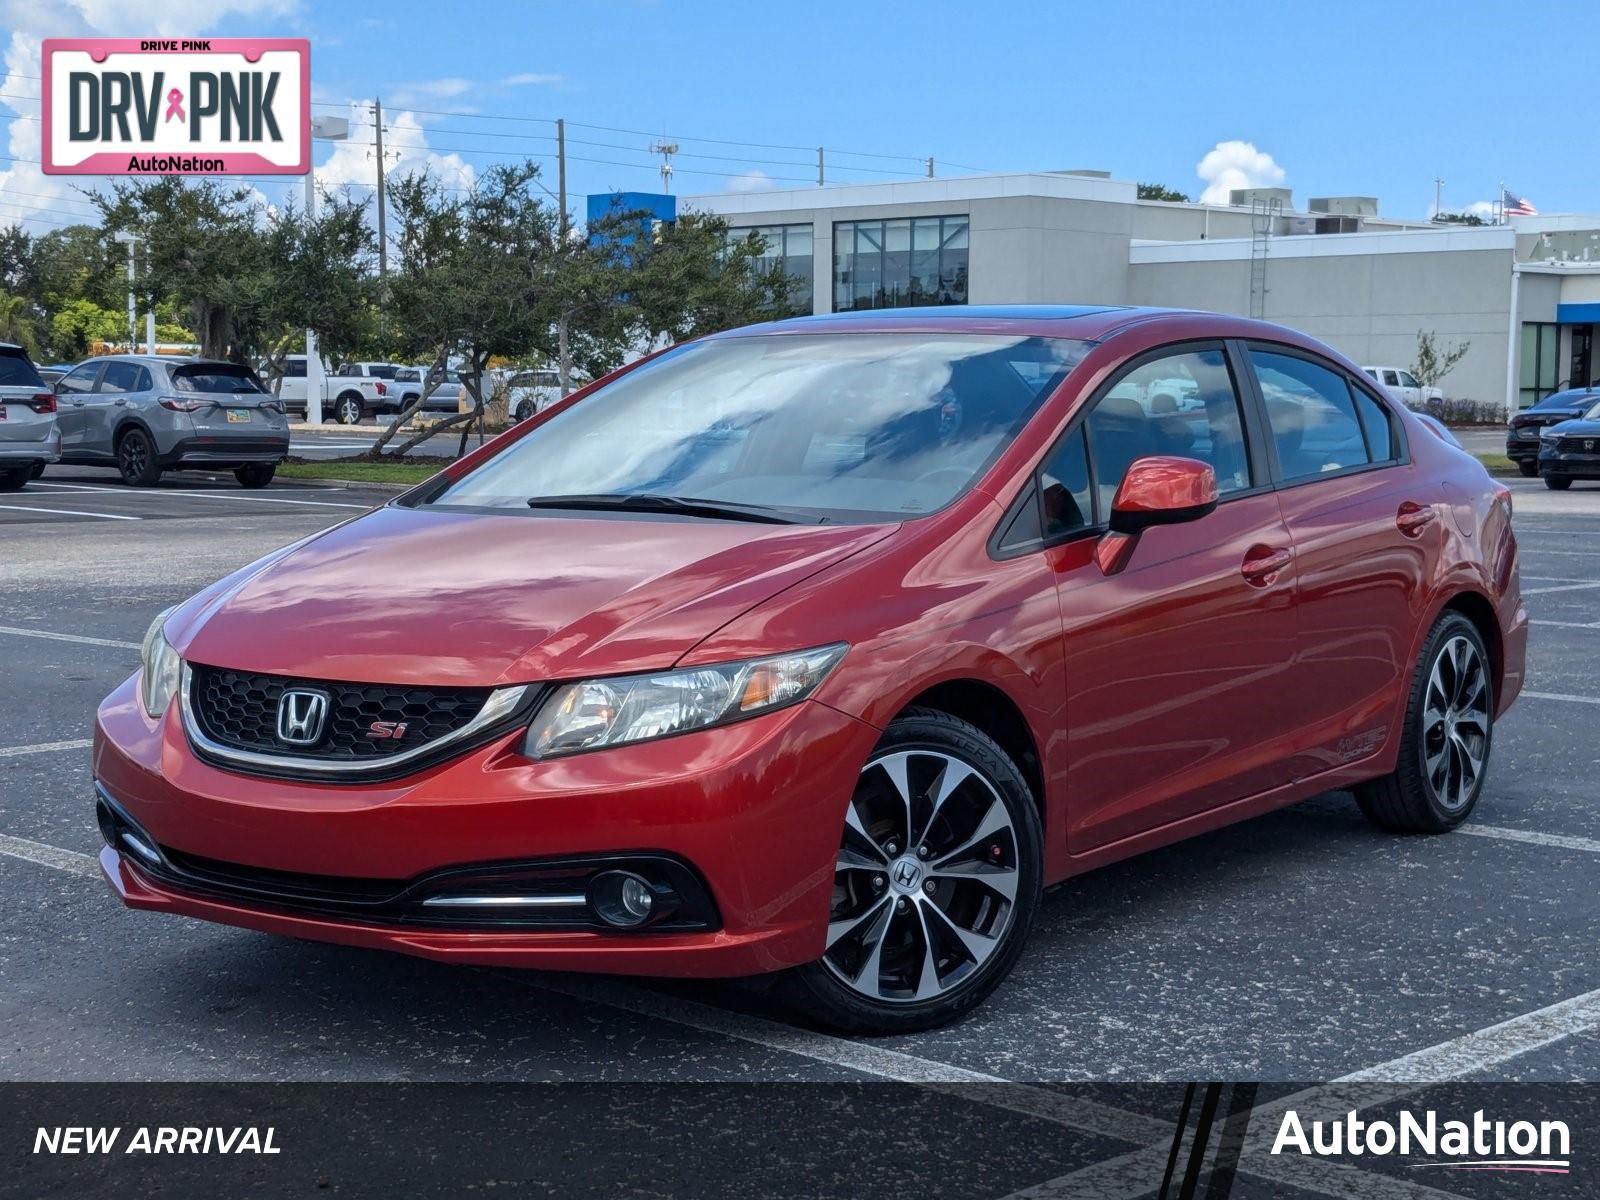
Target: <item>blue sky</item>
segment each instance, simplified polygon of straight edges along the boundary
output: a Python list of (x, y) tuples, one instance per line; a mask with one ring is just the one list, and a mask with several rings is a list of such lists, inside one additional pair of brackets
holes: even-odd
[[(1591, 166), (1600, 136), (1585, 104), (1594, 90), (1582, 65), (1560, 63), (1562, 51), (1590, 40), (1580, 5), (1273, 4), (969, 2), (783, 4), (606, 0), (583, 3), (332, 3), (322, 0), (171, 0), (155, 9), (155, 28), (126, 20), (112, 0), (77, 0), (51, 7), (13, 2), (0, 10), (9, 21), (6, 67), (20, 75), (41, 34), (299, 34), (312, 38), (315, 97), (326, 104), (383, 95), (402, 170), (425, 163), (458, 174), (520, 152), (551, 153), (548, 124), (481, 117), (568, 118), (571, 190), (576, 194), (659, 184), (648, 145), (663, 133), (681, 143), (674, 190), (684, 194), (813, 179), (814, 151), (774, 147), (829, 147), (830, 180), (876, 180), (921, 173), (930, 153), (938, 171), (1092, 167), (1201, 194), (1197, 165), (1220, 143), (1232, 143), (1211, 161), (1244, 173), (1211, 182), (1283, 182), (1301, 204), (1314, 194), (1372, 194), (1391, 215), (1426, 215), (1441, 175), (1446, 209), (1492, 200), (1499, 180), (1546, 212), (1600, 210), (1600, 179)], [(365, 146), (318, 150), (325, 184), (361, 183), (373, 169)], [(59, 191), (18, 163), (0, 163), (5, 215), (28, 213), (22, 193)], [(38, 124), (12, 120), (9, 154), (37, 157)], [(0, 103), (23, 117), (36, 82), (8, 77)], [(846, 150), (903, 158), (848, 157)]]

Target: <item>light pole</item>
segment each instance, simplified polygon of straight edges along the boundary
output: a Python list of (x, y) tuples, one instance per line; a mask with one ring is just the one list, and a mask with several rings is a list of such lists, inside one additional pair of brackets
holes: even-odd
[[(307, 328), (305, 336), (306, 352), (307, 422), (314, 425), (321, 425), (323, 418), (324, 371), (315, 330)], [(342, 141), (348, 138), (349, 127), (347, 118), (320, 116), (311, 120), (311, 138), (329, 141)], [(305, 207), (308, 230), (315, 221), (316, 205), (315, 173), (314, 166), (305, 175)]]
[[(121, 231), (113, 235), (113, 240), (127, 246), (128, 256), (127, 274), (128, 278), (128, 345), (130, 354), (136, 352), (135, 246), (144, 243), (144, 238), (130, 231)], [(147, 353), (153, 355), (155, 351), (155, 321), (152, 303), (147, 308), (146, 330)]]

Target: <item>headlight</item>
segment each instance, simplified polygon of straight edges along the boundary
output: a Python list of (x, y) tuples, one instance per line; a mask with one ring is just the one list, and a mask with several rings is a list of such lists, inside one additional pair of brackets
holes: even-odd
[(166, 710), (179, 685), (181, 661), (177, 653), (165, 638), (163, 630), (164, 623), (174, 609), (169, 608), (158, 615), (150, 626), (144, 638), (141, 650), (142, 669), (141, 682), (141, 697), (146, 713), (153, 718), (159, 718)]
[(848, 646), (842, 643), (811, 650), (720, 665), (682, 669), (658, 674), (592, 680), (563, 685), (546, 701), (531, 724), (521, 750), (528, 757), (543, 758), (636, 742), (719, 725), (764, 713), (802, 700), (812, 693), (843, 656)]

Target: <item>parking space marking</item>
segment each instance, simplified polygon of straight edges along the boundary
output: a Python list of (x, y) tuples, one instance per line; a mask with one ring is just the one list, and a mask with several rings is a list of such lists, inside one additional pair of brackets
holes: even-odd
[(91, 856), (22, 838), (0, 834), (0, 854), (30, 862), (83, 877), (98, 877), (100, 873), (97, 859)]
[(79, 510), (65, 510), (32, 506), (2, 504), (0, 509), (58, 515), (67, 515), (90, 519), (105, 519), (125, 521), (139, 521), (146, 518), (137, 516), (103, 513)]
[(47, 630), (0, 625), (0, 634), (4, 634), (101, 646), (137, 650), (141, 649), (141, 644), (134, 642), (63, 633)]
[(1600, 840), (1568, 835), (1554, 834), (1475, 824), (1458, 826), (1455, 832), (1469, 835), (1600, 854)]
[(1591, 629), (1600, 628), (1600, 621), (1594, 622), (1576, 622), (1536, 618), (1530, 618), (1530, 624), (1566, 628)]
[(1562, 584), (1551, 586), (1522, 589), (1524, 595), (1534, 595), (1600, 588), (1600, 581), (1591, 581), (1587, 582)]
[(1526, 690), (1519, 694), (1524, 697), (1536, 699), (1591, 704), (1600, 704), (1600, 697), (1595, 697), (1561, 693), (1551, 693)]
[(1521, 580), (1531, 580), (1537, 582), (1593, 583), (1593, 580), (1574, 577), (1560, 577), (1523, 574)]
[[(90, 485), (64, 484), (52, 484), (48, 486), (80, 493), (90, 492), (115, 495), (132, 499), (173, 498), (191, 498), (302, 506), (351, 508), (365, 511), (375, 506), (349, 502), (314, 501), (260, 496), (247, 493), (223, 490), (211, 491), (180, 489), (128, 489)], [(77, 510), (68, 510), (73, 515), (90, 515)], [(121, 519), (135, 520), (144, 518), (126, 517)]]
[(92, 739), (76, 739), (70, 740), (0, 748), (0, 758), (16, 757), (26, 755), (88, 748), (92, 746)]

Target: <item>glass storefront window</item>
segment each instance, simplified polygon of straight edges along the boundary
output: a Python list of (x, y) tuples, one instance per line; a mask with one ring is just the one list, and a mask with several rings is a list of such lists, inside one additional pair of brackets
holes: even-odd
[(1519, 407), (1528, 408), (1559, 388), (1558, 363), (1559, 324), (1547, 322), (1524, 322), (1521, 327), (1519, 386)]
[(903, 306), (966, 304), (968, 296), (968, 254), (969, 222), (966, 216), (938, 216), (838, 222), (834, 227), (834, 311), (842, 311)]
[(729, 228), (726, 235), (729, 245), (757, 234), (765, 244), (762, 254), (755, 260), (758, 267), (764, 271), (780, 265), (790, 278), (789, 300), (791, 308), (798, 314), (810, 314), (813, 308), (813, 229), (810, 223)]

